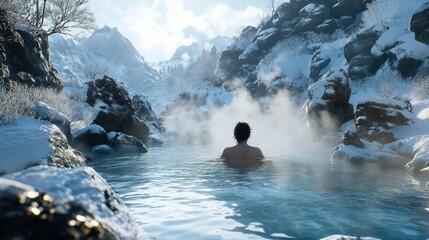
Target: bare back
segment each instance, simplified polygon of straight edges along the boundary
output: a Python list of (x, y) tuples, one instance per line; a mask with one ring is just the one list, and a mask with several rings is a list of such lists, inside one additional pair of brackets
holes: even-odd
[(225, 148), (221, 156), (221, 158), (229, 161), (236, 162), (244, 162), (249, 161), (260, 160), (264, 158), (264, 156), (259, 148), (250, 146), (246, 143), (240, 143), (232, 147)]

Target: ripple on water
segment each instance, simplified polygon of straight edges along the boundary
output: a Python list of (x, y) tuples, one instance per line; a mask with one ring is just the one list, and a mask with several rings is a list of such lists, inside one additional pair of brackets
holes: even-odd
[(257, 170), (248, 172), (230, 168), (215, 159), (219, 149), (195, 147), (173, 147), (169, 148), (155, 148), (145, 155), (120, 158), (98, 159), (90, 163), (112, 186), (121, 196), (140, 225), (149, 233), (159, 239), (279, 239), (296, 237), (315, 239), (335, 234), (343, 234), (361, 236), (370, 236), (385, 239), (429, 239), (429, 206), (428, 181), (427, 177), (417, 177), (408, 175), (404, 170), (383, 170), (371, 165), (363, 166), (355, 166), (341, 162), (330, 162), (330, 151), (294, 149), (288, 156), (270, 158)]

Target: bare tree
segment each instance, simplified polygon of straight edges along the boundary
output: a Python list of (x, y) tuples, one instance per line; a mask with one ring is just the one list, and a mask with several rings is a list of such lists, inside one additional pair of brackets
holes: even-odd
[(97, 63), (91, 63), (86, 65), (85, 65), (83, 70), (84, 70), (85, 77), (86, 77), (90, 80), (94, 80), (98, 75), (102, 75), (106, 73), (107, 72), (107, 68), (102, 66)]
[(96, 29), (95, 19), (93, 15), (86, 7), (90, 0), (0, 0), (0, 9), (2, 4), (6, 6), (11, 5), (7, 3), (15, 4), (13, 11), (10, 8), (5, 11), (13, 12), (21, 16), (24, 21), (32, 27), (36, 29), (45, 29), (48, 35), (59, 33), (75, 36), (79, 35), (82, 32), (77, 32), (78, 29), (86, 31), (91, 31)]
[(93, 15), (85, 6), (90, 0), (50, 0), (49, 6), (47, 10), (47, 20), (51, 23), (47, 29), (48, 35), (55, 33), (61, 33), (71, 35), (71, 29), (81, 29), (89, 31), (96, 29), (95, 19)]
[(271, 17), (272, 16), (274, 15), (277, 8), (278, 8), (279, 4), (277, 0), (268, 0), (267, 6), (271, 13)]

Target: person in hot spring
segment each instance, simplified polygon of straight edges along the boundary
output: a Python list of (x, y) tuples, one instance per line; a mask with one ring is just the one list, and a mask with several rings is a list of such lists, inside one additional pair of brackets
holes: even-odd
[(258, 165), (262, 163), (261, 160), (265, 158), (261, 150), (257, 147), (253, 147), (247, 144), (247, 140), (248, 140), (251, 134), (251, 128), (247, 123), (243, 122), (238, 122), (234, 129), (234, 137), (237, 142), (235, 146), (225, 148), (220, 158), (224, 160), (229, 166), (236, 167), (244, 167), (252, 165)]

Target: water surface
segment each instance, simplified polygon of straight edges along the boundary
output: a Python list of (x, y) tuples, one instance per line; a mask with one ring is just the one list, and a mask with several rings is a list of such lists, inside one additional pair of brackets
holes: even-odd
[(282, 157), (268, 157), (268, 161), (254, 171), (249, 172), (230, 168), (215, 158), (221, 153), (221, 149), (205, 146), (179, 146), (164, 148), (152, 148), (147, 154), (128, 157), (114, 157), (98, 159), (90, 163), (112, 186), (125, 202), (138, 223), (151, 235), (158, 239), (282, 239), (286, 238), (309, 239), (316, 239), (335, 234), (343, 234), (357, 236), (370, 236), (383, 239), (429, 239), (429, 189), (427, 176), (412, 176), (403, 169), (381, 169), (373, 165), (353, 165), (343, 162), (331, 162), (330, 157), (330, 150), (314, 147), (286, 149)]

